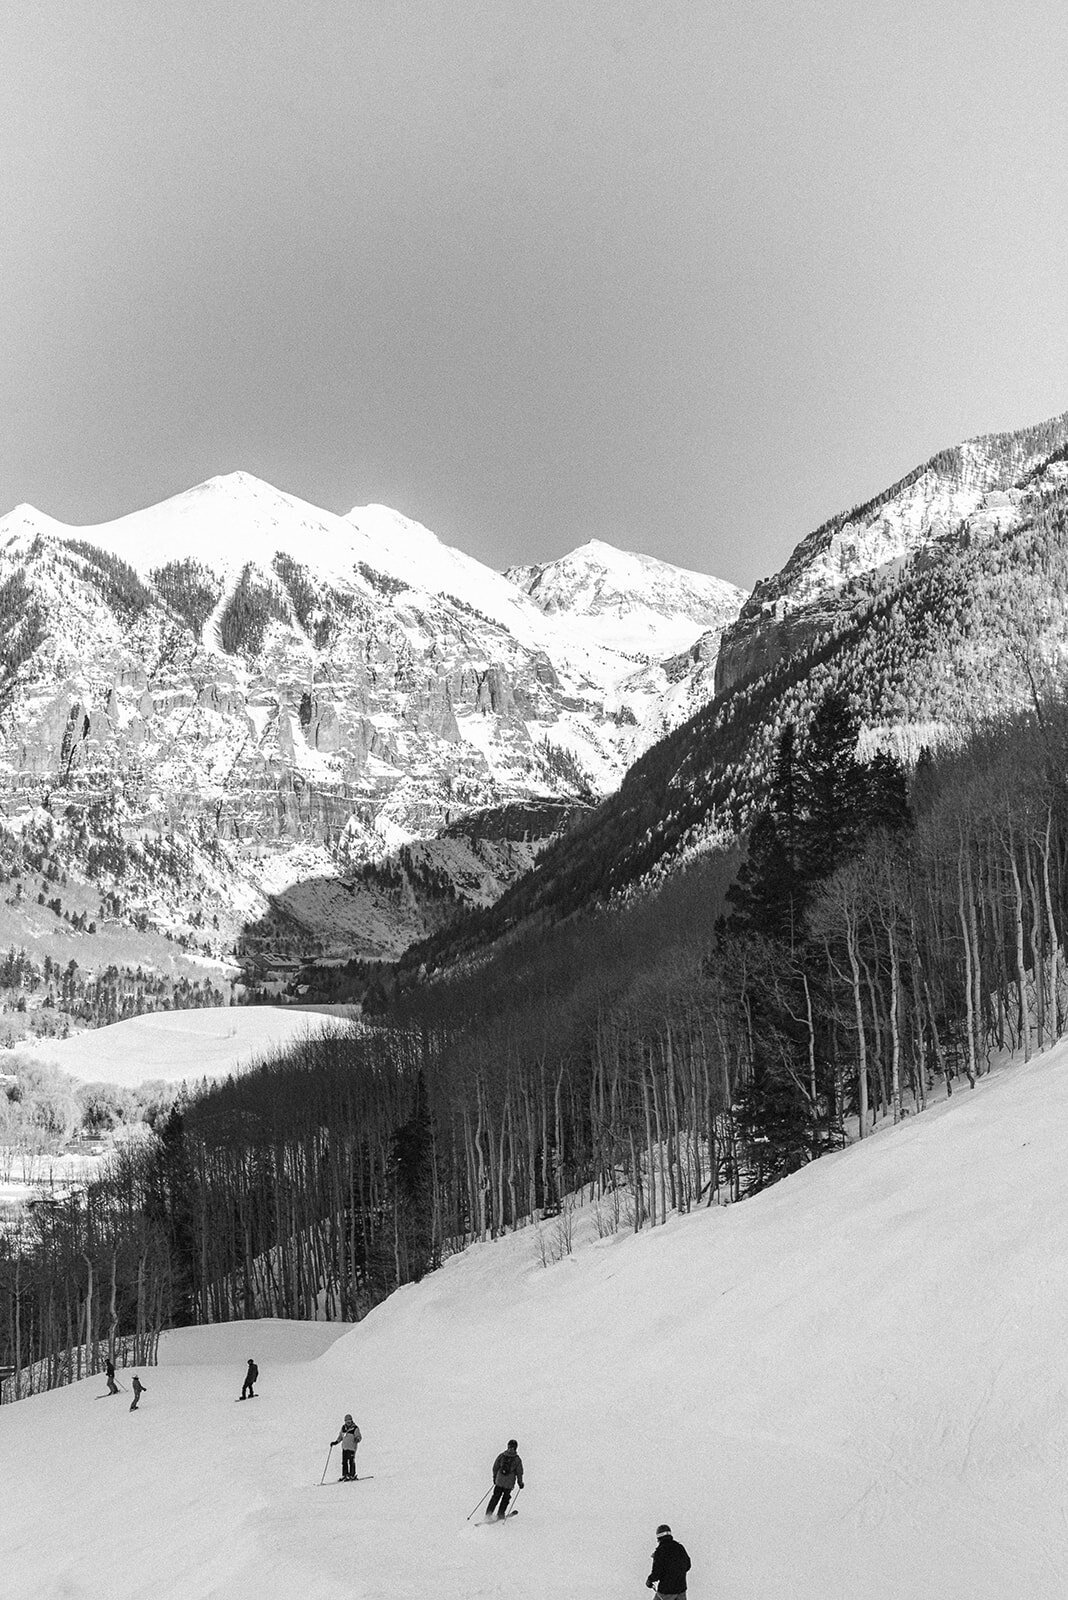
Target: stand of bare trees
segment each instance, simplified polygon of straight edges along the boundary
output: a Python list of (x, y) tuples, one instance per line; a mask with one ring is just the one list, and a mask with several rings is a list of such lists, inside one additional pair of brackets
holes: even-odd
[(116, 1174), (62, 1200), (38, 1200), (15, 1226), (0, 1232), (0, 1367), (7, 1373), (0, 1385), (0, 1400), (17, 1399), (104, 1371), (104, 1363), (154, 1365), (161, 1330), (170, 1320), (172, 1308), (171, 1272), (166, 1242), (147, 1220), (128, 1161), (120, 1160)]
[(267, 1315), (355, 1320), (398, 1285), (420, 1277), (465, 1243), (564, 1215), (579, 1191), (596, 1203), (601, 1226), (643, 1228), (695, 1207), (738, 1200), (824, 1152), (978, 1079), (997, 1057), (1029, 1056), (1062, 1036), (1068, 995), (1063, 948), (1068, 902), (1068, 718), (1052, 706), (981, 735), (954, 756), (921, 760), (906, 793), (903, 773), (886, 759), (859, 763), (846, 707), (835, 705), (801, 739), (784, 730), (769, 815), (754, 823), (741, 872), (729, 857), (710, 857), (655, 897), (514, 943), (477, 969), (421, 988), (360, 1029), (309, 1040), (246, 1075), (200, 1093), (83, 1197), (35, 1211), (23, 1239), (0, 1238), (0, 1362), (34, 1375), (37, 1387), (94, 1370), (123, 1337), (148, 1361), (161, 1326)]

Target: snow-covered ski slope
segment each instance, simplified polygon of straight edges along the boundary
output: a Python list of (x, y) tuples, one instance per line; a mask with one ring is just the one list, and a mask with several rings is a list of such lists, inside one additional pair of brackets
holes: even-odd
[(130, 1089), (151, 1080), (172, 1083), (222, 1078), (252, 1066), (257, 1061), (328, 1029), (345, 1028), (351, 1024), (343, 1009), (336, 1014), (267, 1005), (242, 1007), (210, 1007), (147, 1013), (61, 1040), (47, 1039), (18, 1048), (23, 1055), (31, 1050), (83, 1082), (106, 1082)]
[[(692, 1600), (1063, 1600), (1068, 1590), (1068, 1047), (1061, 1046), (732, 1208), (682, 1217), (655, 1231), (596, 1240), (589, 1215), (577, 1218), (575, 1253), (543, 1268), (533, 1229), (470, 1250), (420, 1285), (407, 1287), (323, 1352), (323, 1326), (240, 1324), (171, 1335), (136, 1416), (94, 1380), (0, 1410), (0, 1588), (14, 1597), (180, 1600), (472, 1600), (476, 1598), (610, 1600), (642, 1593), (657, 1524), (666, 1519), (692, 1552)], [(518, 1437), (528, 1479), (517, 1517), (498, 1527), (465, 1521), (509, 1435)], [(330, 1440), (349, 1409), (364, 1431), (357, 1464), (374, 1482), (318, 1487)], [(260, 1398), (235, 1407), (247, 1356), (260, 1363)]]

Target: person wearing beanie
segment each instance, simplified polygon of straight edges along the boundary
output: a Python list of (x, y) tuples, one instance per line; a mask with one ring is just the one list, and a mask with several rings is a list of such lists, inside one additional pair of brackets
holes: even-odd
[(331, 1449), (340, 1442), (342, 1446), (342, 1476), (339, 1481), (357, 1481), (356, 1464), (356, 1451), (362, 1437), (361, 1431), (351, 1415), (346, 1413), (337, 1438), (331, 1442)]
[(522, 1461), (518, 1454), (517, 1440), (509, 1439), (506, 1450), (495, 1459), (492, 1470), (494, 1487), (485, 1514), (490, 1519), (496, 1510), (497, 1518), (505, 1518), (513, 1490), (517, 1483), (520, 1491), (524, 1486)]
[(682, 1544), (674, 1539), (669, 1525), (661, 1524), (657, 1529), (657, 1546), (652, 1558), (652, 1569), (645, 1585), (651, 1589), (655, 1587), (660, 1600), (675, 1600), (686, 1595), (687, 1591), (686, 1575), (691, 1566), (690, 1557)]

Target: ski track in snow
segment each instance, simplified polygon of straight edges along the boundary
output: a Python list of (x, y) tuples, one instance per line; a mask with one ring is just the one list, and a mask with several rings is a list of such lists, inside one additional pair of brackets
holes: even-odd
[[(749, 1202), (675, 1219), (653, 1231), (598, 1239), (590, 1206), (575, 1214), (575, 1252), (544, 1269), (535, 1228), (472, 1247), (347, 1330), (324, 1324), (239, 1323), (167, 1334), (139, 1412), (91, 1403), (104, 1389), (100, 1377), (0, 1410), (1, 1592), (27, 1600), (361, 1600), (544, 1600), (555, 1595), (604, 1600), (642, 1592), (657, 1524), (666, 1518), (692, 1553), (692, 1600), (1061, 1600), (1068, 1591), (1068, 1165), (1068, 1043), (811, 1167)], [(468, 1517), (508, 1436), (518, 1437), (528, 1480), (516, 1517), (490, 1539)], [(341, 1487), (337, 1449), (320, 1489), (328, 1445), (348, 1409), (364, 1430), (356, 1467), (375, 1481)], [(249, 1355), (261, 1368), (257, 1404), (233, 1408)]]

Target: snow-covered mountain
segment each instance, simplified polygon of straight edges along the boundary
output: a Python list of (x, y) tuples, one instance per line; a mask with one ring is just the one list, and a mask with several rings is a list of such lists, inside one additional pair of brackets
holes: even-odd
[(746, 598), (745, 592), (719, 579), (681, 569), (653, 557), (620, 551), (598, 540), (591, 540), (561, 558), (548, 563), (510, 568), (504, 574), (532, 598), (545, 615), (559, 618), (569, 626), (579, 624), (583, 635), (619, 653), (629, 653), (642, 660), (658, 660), (690, 650), (698, 636), (716, 636), (736, 618)]
[(983, 435), (942, 451), (865, 504), (834, 516), (802, 540), (779, 573), (759, 583), (725, 631), (717, 663), (716, 682), (719, 690), (765, 672), (829, 627), (855, 603), (857, 582), (867, 579), (869, 584), (894, 580), (913, 557), (968, 528), (972, 537), (994, 541), (1027, 515), (1029, 477), (1048, 470), (1068, 444), (1068, 412), (1021, 430)]
[[(728, 1208), (702, 1209), (634, 1235), (610, 1199), (458, 1253), (439, 1271), (398, 1291), (356, 1325), (247, 1320), (165, 1333), (136, 1416), (95, 1377), (2, 1408), (0, 1453), (4, 1493), (3, 1570), (8, 1592), (28, 1600), (194, 1600), (305, 1596), (310, 1600), (463, 1600), (476, 1595), (538, 1600), (557, 1592), (601, 1600), (642, 1593), (658, 1524), (667, 1521), (691, 1555), (690, 1592), (771, 1600), (925, 1600), (936, 1594), (959, 1600), (1063, 1600), (1068, 1559), (1063, 1470), (1068, 1456), (1068, 1302), (1062, 1279), (1068, 1248), (1068, 1175), (1062, 1141), (1068, 1110), (1068, 1049), (1063, 1045)], [(471, 1514), (488, 1489), (490, 1465), (509, 1437), (517, 1437), (526, 1475), (516, 1518), (487, 1526)], [(355, 1485), (340, 1484), (334, 1437), (347, 1410), (362, 1428)], [(260, 1371), (256, 1401), (231, 1411), (250, 1355)]]
[(579, 639), (592, 641), (635, 662), (634, 671), (619, 681), (621, 699), (637, 724), (636, 755), (683, 721), (714, 694), (716, 662), (724, 629), (737, 618), (747, 593), (719, 579), (682, 569), (646, 555), (621, 551), (593, 539), (563, 557), (549, 563), (510, 568), (505, 574), (536, 602), (545, 615)]
[(976, 728), (1033, 706), (1036, 693), (1065, 692), (1068, 671), (1068, 413), (1042, 424), (977, 440), (943, 452), (861, 508), (838, 515), (801, 541), (781, 573), (758, 586), (724, 636), (712, 666), (718, 686), (639, 757), (622, 782), (575, 831), (548, 846), (531, 875), (511, 886), (477, 926), (445, 933), (433, 943), (433, 960), (442, 965), (471, 957), (535, 917), (540, 924), (656, 882), (703, 851), (735, 839), (765, 799), (777, 739), (788, 723), (804, 733), (818, 704), (830, 691), (843, 696), (858, 719), (864, 750), (886, 749), (911, 762), (922, 748), (957, 745)]
[[(133, 843), (158, 830), (185, 850), (186, 882), (140, 884), (138, 909), (156, 925), (189, 929), (193, 899), (220, 952), (250, 923), (257, 949), (297, 945), (390, 955), (467, 903), (486, 903), (532, 863), (546, 839), (585, 803), (612, 790), (636, 755), (710, 688), (710, 645), (738, 591), (600, 546), (599, 560), (615, 570), (615, 605), (631, 609), (625, 644), (559, 605), (548, 614), (510, 578), (441, 543), (428, 529), (383, 506), (357, 507), (344, 518), (315, 507), (245, 474), (235, 472), (107, 524), (75, 529), (25, 505), (0, 520), (0, 618), (9, 628), (0, 656), (0, 781), (10, 818), (31, 817), (67, 870), (87, 871), (89, 847), (102, 828)], [(465, 820), (504, 809), (517, 828), (464, 827)]]

